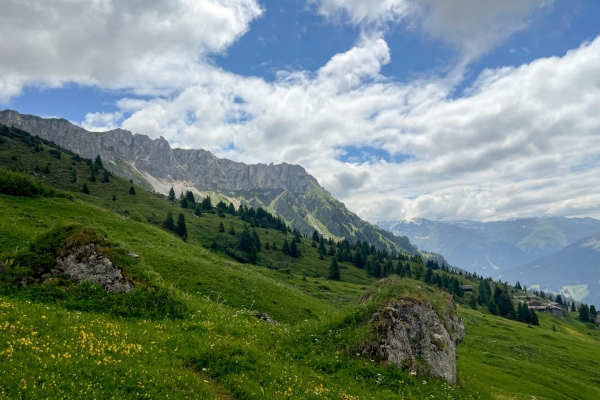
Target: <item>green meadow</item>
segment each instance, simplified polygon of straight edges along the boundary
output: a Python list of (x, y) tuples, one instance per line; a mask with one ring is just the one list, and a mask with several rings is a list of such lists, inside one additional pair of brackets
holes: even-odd
[[(360, 345), (372, 335), (367, 321), (378, 307), (393, 297), (416, 296), (427, 299), (441, 314), (455, 312), (450, 295), (420, 281), (392, 276), (382, 282), (349, 263), (340, 263), (341, 280), (329, 280), (330, 257), (321, 260), (309, 237), (297, 244), (303, 255), (298, 259), (283, 254), (280, 249), (293, 236), (274, 229), (255, 228), (262, 245), (275, 243), (278, 250), (261, 250), (269, 266), (240, 263), (212, 245), (222, 224), (239, 234), (247, 223), (234, 215), (205, 212), (200, 216), (138, 186), (130, 195), (131, 183), (112, 175), (109, 182), (91, 182), (89, 165), (62, 151), (59, 159), (45, 143), (39, 152), (20, 140), (4, 137), (0, 143), (0, 166), (18, 171), (56, 190), (29, 197), (0, 194), (0, 254), (4, 271), (0, 285), (0, 399), (69, 398), (278, 399), (289, 398), (314, 399), (600, 399), (600, 330), (578, 321), (574, 312), (561, 319), (543, 314), (537, 327), (491, 315), (485, 308), (470, 309), (468, 296), (454, 299), (467, 330), (464, 342), (457, 347), (458, 382), (455, 386), (431, 377), (417, 377), (388, 364), (381, 364), (357, 355)], [(90, 232), (115, 258), (115, 263), (141, 288), (128, 294), (108, 295), (97, 285), (76, 286), (67, 282), (21, 287), (6, 276), (28, 272), (15, 269), (9, 261), (21, 253), (41, 248), (63, 233), (68, 241), (70, 232)], [(161, 226), (168, 212), (185, 215), (188, 237), (186, 241)], [(267, 313), (277, 324), (270, 324), (257, 318), (256, 313)], [(358, 302), (367, 291), (373, 295), (371, 302)], [(90, 194), (81, 192), (85, 182)]]

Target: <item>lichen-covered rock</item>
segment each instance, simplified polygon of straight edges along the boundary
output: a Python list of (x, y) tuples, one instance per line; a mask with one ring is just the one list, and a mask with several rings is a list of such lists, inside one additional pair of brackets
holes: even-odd
[(135, 288), (133, 284), (125, 279), (119, 269), (115, 267), (111, 260), (106, 257), (102, 254), (96, 251), (95, 244), (92, 243), (85, 246), (73, 248), (67, 256), (57, 258), (57, 272), (66, 275), (75, 283), (79, 285), (86, 281), (99, 284), (103, 286), (105, 290), (111, 293), (125, 293), (129, 292)]
[(455, 346), (462, 341), (464, 334), (464, 327), (459, 317), (449, 316), (445, 319), (448, 327), (446, 327), (431, 305), (426, 302), (409, 299), (390, 301), (387, 305), (374, 314), (370, 322), (374, 328), (375, 340), (364, 345), (363, 355), (381, 361), (388, 361), (399, 367), (421, 375), (427, 374), (444, 379), (452, 383), (456, 383), (456, 363)]

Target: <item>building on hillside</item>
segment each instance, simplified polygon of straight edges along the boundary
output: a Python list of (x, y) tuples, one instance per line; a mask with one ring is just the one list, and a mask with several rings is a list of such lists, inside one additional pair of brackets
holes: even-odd
[(567, 310), (564, 306), (553, 302), (543, 305), (539, 301), (533, 300), (528, 302), (528, 308), (537, 312), (544, 312), (552, 314), (553, 316), (562, 317)]
[(555, 302), (551, 302), (546, 305), (548, 306), (559, 308), (564, 312), (568, 312), (568, 308), (565, 305), (559, 304)]
[(557, 306), (551, 305), (547, 305), (546, 307), (546, 311), (554, 316), (561, 317), (563, 317), (564, 312), (562, 308)]
[(461, 285), (461, 287), (464, 293), (467, 294), (472, 294), (473, 292), (473, 286), (471, 285)]

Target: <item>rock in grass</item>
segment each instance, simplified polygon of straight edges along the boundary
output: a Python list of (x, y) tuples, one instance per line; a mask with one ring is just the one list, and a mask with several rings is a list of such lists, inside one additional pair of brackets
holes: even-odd
[(362, 355), (383, 362), (389, 362), (419, 375), (430, 375), (441, 378), (452, 383), (456, 383), (456, 363), (455, 346), (459, 344), (464, 337), (464, 327), (462, 321), (459, 317), (447, 316), (445, 325), (430, 304), (426, 301), (415, 300), (407, 298), (390, 302), (374, 314), (370, 322), (373, 327), (374, 339), (363, 346)]
[(102, 254), (96, 251), (95, 244), (91, 243), (84, 246), (72, 248), (69, 254), (64, 257), (57, 258), (57, 268), (59, 272), (67, 276), (75, 283), (79, 285), (86, 281), (100, 284), (107, 291), (111, 293), (126, 293), (134, 290), (134, 285), (123, 277), (122, 273), (119, 269), (115, 267), (111, 260), (106, 257)]

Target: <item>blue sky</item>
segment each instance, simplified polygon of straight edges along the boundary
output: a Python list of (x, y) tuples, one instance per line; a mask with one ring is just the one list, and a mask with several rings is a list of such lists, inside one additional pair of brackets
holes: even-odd
[[(258, 76), (267, 80), (274, 80), (278, 70), (305, 70), (314, 72), (324, 65), (334, 55), (346, 51), (352, 47), (360, 33), (360, 27), (338, 21), (329, 22), (316, 13), (314, 5), (307, 4), (304, 0), (264, 0), (259, 2), (264, 11), (263, 15), (251, 23), (249, 31), (221, 54), (207, 55), (210, 62), (228, 71), (245, 76)], [(589, 0), (556, 1), (555, 3), (535, 16), (528, 29), (514, 34), (504, 43), (470, 65), (467, 77), (457, 91), (468, 86), (483, 69), (520, 65), (542, 57), (559, 56), (600, 34), (600, 2)], [(97, 87), (65, 83), (62, 88), (50, 89), (35, 85), (27, 86), (22, 94), (4, 103), (4, 108), (13, 108), (23, 113), (48, 116), (59, 116), (77, 122), (83, 121), (88, 112), (111, 112), (116, 110), (116, 102), (124, 96), (125, 90), (105, 90)], [(453, 46), (414, 31), (401, 22), (387, 25), (385, 37), (391, 50), (392, 61), (381, 70), (384, 75), (393, 80), (406, 81), (424, 74), (440, 74), (452, 67), (459, 56)]]
[(74, 3), (50, 0), (41, 3), (7, 0), (0, 21), (0, 106), (35, 115), (64, 117), (89, 129), (102, 130), (120, 127), (154, 137), (163, 136), (174, 146), (205, 148), (220, 156), (246, 162), (285, 162), (301, 164), (331, 192), (362, 216), (373, 221), (385, 218), (491, 219), (548, 214), (600, 216), (600, 197), (582, 187), (597, 185), (599, 149), (595, 148), (600, 122), (594, 110), (600, 89), (597, 83), (600, 2), (589, 0), (284, 0), (205, 0), (193, 3), (177, 0), (167, 3), (106, 0)]

